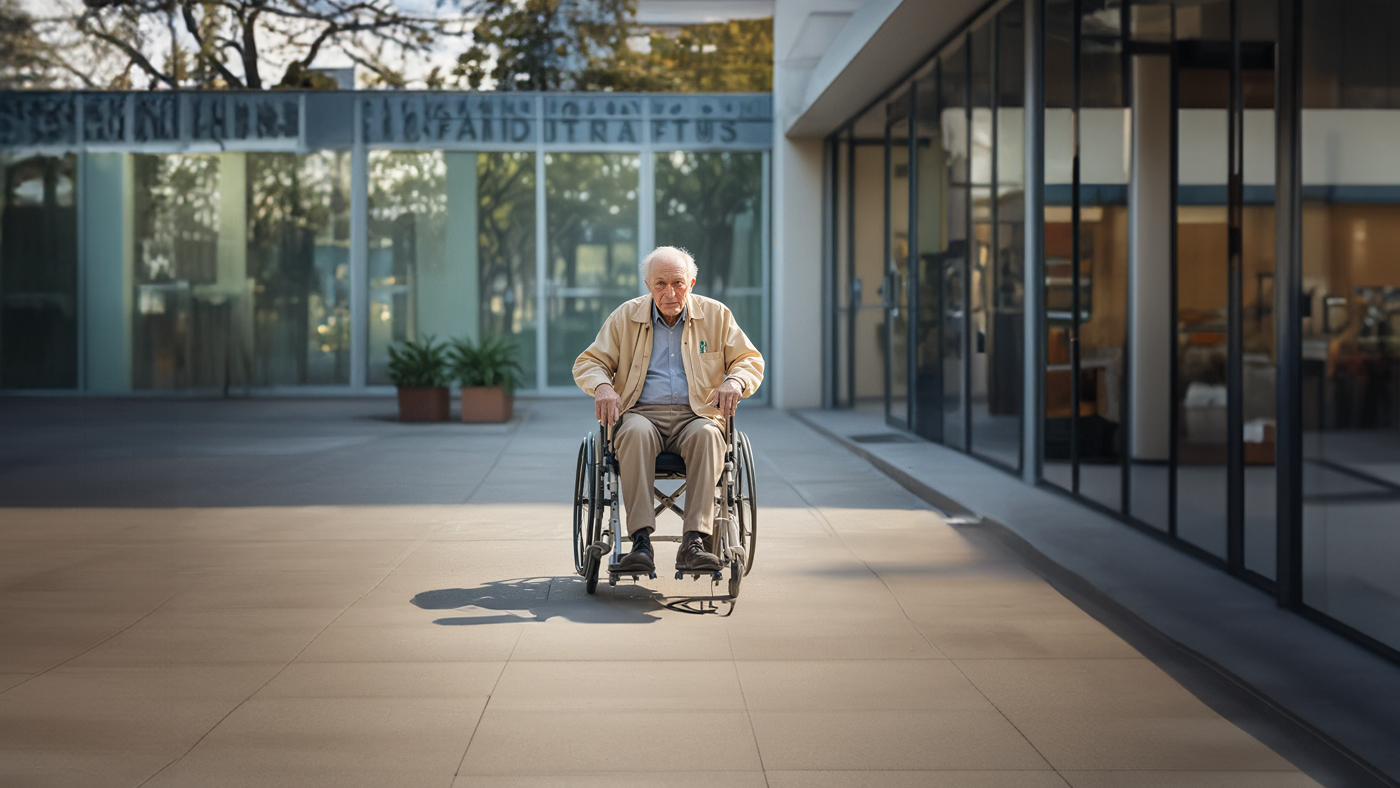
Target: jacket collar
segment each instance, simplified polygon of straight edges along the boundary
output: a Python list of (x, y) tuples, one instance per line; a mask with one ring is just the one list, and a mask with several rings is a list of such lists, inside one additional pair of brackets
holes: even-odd
[[(632, 320), (639, 323), (650, 324), (652, 320), (653, 299), (649, 294), (634, 300), (634, 304), (629, 315)], [(686, 320), (703, 319), (704, 315), (702, 299), (692, 293), (687, 296), (685, 310)]]

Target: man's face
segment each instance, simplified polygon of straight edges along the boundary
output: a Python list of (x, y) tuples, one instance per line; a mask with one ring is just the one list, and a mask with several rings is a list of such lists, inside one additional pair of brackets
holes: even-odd
[(666, 317), (673, 318), (679, 315), (684, 307), (686, 298), (694, 283), (694, 279), (687, 278), (687, 266), (683, 261), (668, 259), (653, 261), (650, 267), (647, 284), (659, 313)]

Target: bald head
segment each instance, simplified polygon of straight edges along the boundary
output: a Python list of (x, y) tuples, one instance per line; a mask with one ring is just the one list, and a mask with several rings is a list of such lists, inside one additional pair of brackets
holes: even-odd
[(668, 262), (683, 266), (686, 273), (686, 278), (693, 281), (698, 276), (698, 269), (693, 257), (684, 249), (670, 246), (662, 246), (655, 249), (642, 260), (640, 266), (640, 274), (643, 282), (648, 282), (651, 277), (653, 264), (661, 262)]

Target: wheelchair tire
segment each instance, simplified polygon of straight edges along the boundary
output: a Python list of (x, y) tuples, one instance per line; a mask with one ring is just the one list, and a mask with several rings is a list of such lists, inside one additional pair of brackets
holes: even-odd
[(601, 559), (590, 549), (586, 554), (584, 573), (586, 593), (590, 595), (595, 594), (598, 583)]
[(576, 574), (584, 575), (587, 548), (592, 542), (592, 537), (596, 496), (594, 480), (595, 472), (593, 441), (591, 433), (583, 441), (580, 447), (576, 468), (576, 475), (574, 491), (573, 518), (574, 563)]
[(750, 572), (755, 562), (757, 531), (756, 480), (753, 455), (748, 437), (742, 432), (737, 436), (738, 452), (736, 472), (737, 492), (735, 504), (737, 511), (740, 545), (744, 548), (746, 556), (743, 568), (744, 575)]

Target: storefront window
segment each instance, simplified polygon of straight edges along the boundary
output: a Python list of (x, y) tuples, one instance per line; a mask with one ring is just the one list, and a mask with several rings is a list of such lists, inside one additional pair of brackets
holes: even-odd
[(77, 386), (78, 344), (76, 166), (76, 155), (0, 157), (0, 170), (4, 174), (0, 208), (0, 389), (65, 389)]
[(349, 207), (350, 155), (342, 152), (322, 151), (303, 155), (263, 153), (246, 153), (247, 201), (248, 208), (246, 269), (253, 293), (252, 386), (348, 384), (349, 380)]
[(694, 292), (721, 300), (731, 309), (740, 326), (761, 350), (765, 348), (762, 218), (763, 157), (761, 153), (685, 152), (656, 153), (654, 162), (656, 193), (655, 236), (657, 245), (682, 246), (697, 260), (698, 276)]
[(638, 215), (639, 157), (633, 154), (557, 153), (546, 155), (546, 214), (548, 225), (548, 292), (547, 386), (573, 387), (572, 366), (577, 357), (594, 339), (603, 321), (619, 304), (639, 294)]
[(1303, 180), (1303, 333), (1302, 364), (1304, 516), (1303, 594), (1305, 603), (1394, 648), (1400, 648), (1400, 576), (1393, 570), (1400, 547), (1393, 524), (1400, 521), (1400, 159), (1394, 155), (1392, 142), (1400, 132), (1400, 80), (1393, 34), (1400, 26), (1400, 6), (1355, 0), (1304, 1), (1302, 148)]
[[(538, 358), (539, 313), (536, 289), (536, 193), (535, 154), (509, 152), (472, 155), (476, 160), (476, 248), (479, 255), (481, 335), (507, 335), (514, 339), (523, 372), (522, 388), (530, 389), (538, 387)], [(449, 173), (453, 171), (449, 153)], [(450, 226), (449, 233), (458, 232)]]

